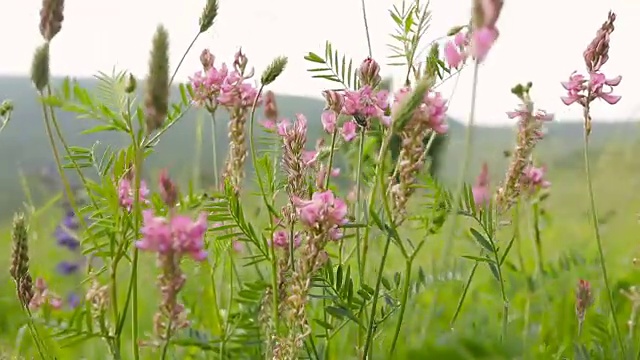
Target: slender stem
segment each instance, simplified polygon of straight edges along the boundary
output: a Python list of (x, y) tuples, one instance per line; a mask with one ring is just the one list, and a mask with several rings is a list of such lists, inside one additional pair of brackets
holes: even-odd
[[(138, 302), (138, 261), (139, 253), (138, 248), (134, 246), (130, 284), (129, 286), (132, 287), (132, 331), (133, 341), (132, 343), (134, 359), (139, 359), (139, 346), (138, 341), (139, 335)], [(134, 172), (135, 184), (134, 211), (134, 234), (135, 238), (138, 238), (140, 230), (141, 214), (140, 192), (142, 168), (143, 164), (143, 149), (139, 147), (137, 139), (133, 144), (135, 153)]]
[(373, 297), (372, 309), (368, 327), (367, 334), (364, 347), (362, 353), (364, 359), (368, 358), (369, 349), (372, 341), (375, 324), (375, 317), (382, 279), (383, 275), (383, 271), (385, 266), (387, 257), (391, 242), (391, 236), (392, 235), (388, 234), (382, 256), (380, 261), (380, 265)]
[(503, 342), (506, 341), (508, 330), (509, 305), (509, 301), (506, 294), (505, 283), (503, 276), (502, 267), (497, 245), (494, 239), (490, 239), (492, 244), (494, 249), (495, 249), (493, 254), (496, 265), (498, 276), (498, 280), (500, 284), (500, 289), (503, 302), (503, 308), (502, 331), (502, 335), (501, 339)]
[[(453, 330), (456, 321), (458, 317), (461, 312), (462, 307), (466, 299), (467, 294), (471, 284), (475, 276), (477, 269), (479, 265), (479, 261), (475, 261), (464, 287), (453, 316), (450, 322), (450, 328)], [(484, 252), (485, 251), (481, 250), (479, 257), (483, 256)]]
[[(459, 173), (455, 195), (453, 201), (453, 206), (450, 216), (452, 220), (444, 237), (445, 242), (441, 257), (440, 270), (444, 267), (451, 249), (457, 225), (458, 217), (458, 213), (460, 209), (460, 201), (464, 188), (464, 183), (471, 156), (473, 135), (474, 129), (478, 82), (479, 64), (476, 60), (474, 64), (472, 89), (471, 100), (471, 105), (468, 122), (465, 134), (465, 145), (464, 156)], [(436, 287), (434, 293), (434, 297), (432, 302), (430, 314), (427, 321), (427, 325), (430, 322), (435, 312), (441, 287)]]
[[(619, 326), (611, 288), (607, 272), (606, 262), (603, 249), (599, 226), (596, 206), (591, 175), (589, 152), (589, 132), (585, 128), (584, 137), (584, 156), (586, 179), (587, 177), (588, 192), (590, 203), (591, 220), (597, 245), (603, 279), (607, 292), (609, 305), (614, 325), (615, 334), (622, 353), (622, 358), (626, 358), (626, 351)], [(590, 123), (590, 114), (589, 107), (588, 105), (584, 107), (585, 123)]]
[[(359, 221), (360, 219), (362, 208), (361, 204), (362, 182), (362, 168), (364, 153), (365, 131), (361, 131), (360, 134), (359, 141), (358, 160), (356, 172), (356, 194), (355, 207), (354, 212), (356, 217), (356, 221)], [(360, 227), (356, 227), (356, 240), (357, 244), (355, 245), (360, 280), (362, 283), (364, 275), (364, 269), (361, 262), (362, 258), (360, 248), (362, 245), (362, 239), (360, 235)]]
[(219, 189), (219, 180), (220, 182), (218, 168), (217, 145), (217, 134), (216, 123), (215, 110), (210, 112), (211, 118), (211, 122), (212, 130), (211, 128), (212, 142), (212, 148), (213, 164), (214, 184), (216, 189)]
[(144, 141), (144, 145), (142, 147), (146, 149), (155, 146), (161, 136), (173, 126), (188, 112), (192, 105), (190, 103), (179, 115), (165, 126), (157, 131), (152, 137)]
[[(273, 231), (274, 227), (273, 222), (273, 217), (270, 210), (271, 206), (267, 197), (257, 161), (257, 154), (254, 137), (255, 121), (255, 114), (258, 100), (264, 89), (264, 84), (262, 84), (259, 89), (254, 100), (251, 111), (249, 133), (251, 159), (264, 203), (269, 213), (269, 221), (271, 232), (271, 238), (273, 238)], [(272, 276), (271, 283), (273, 294), (272, 316), (276, 333), (278, 333), (280, 321), (278, 308), (279, 298), (277, 294), (278, 292), (278, 273), (275, 249), (273, 245), (269, 246), (265, 238), (265, 245), (270, 253), (271, 260), (270, 258)]]
[(366, 10), (365, 0), (361, 0), (361, 7), (364, 26), (367, 41), (369, 57), (372, 57), (372, 49), (371, 42), (370, 33), (368, 25), (368, 22)]
[(333, 132), (331, 142), (331, 147), (328, 162), (328, 166), (325, 179), (324, 186), (326, 190), (328, 190), (330, 182), (331, 176), (331, 171), (332, 169), (335, 152), (335, 146), (337, 138), (338, 129), (336, 127)]
[[(392, 132), (389, 130), (386, 136), (384, 136), (378, 156), (377, 160), (376, 173), (379, 176), (384, 176), (384, 174), (381, 175), (383, 167), (384, 157), (386, 155), (390, 142)], [(366, 226), (362, 242), (363, 244), (361, 255), (361, 281), (363, 281), (364, 272), (366, 271), (366, 265), (369, 243), (369, 238), (371, 226)], [(366, 216), (372, 212), (374, 208), (378, 190), (381, 185), (379, 181), (375, 181), (368, 197), (367, 198), (369, 202)]]
[(201, 32), (198, 32), (193, 39), (182, 56), (170, 79), (170, 85), (172, 84), (175, 77), (177, 73), (183, 62), (200, 35), (201, 35)]
[(402, 295), (400, 311), (398, 320), (396, 326), (391, 346), (389, 352), (391, 358), (392, 356), (398, 341), (402, 325), (408, 299), (409, 290), (411, 282), (411, 271), (413, 263), (414, 258), (413, 256), (406, 260), (405, 269), (405, 276), (403, 285), (402, 290)]
[(222, 335), (223, 331), (223, 321), (220, 312), (218, 301), (217, 288), (215, 276), (216, 267), (212, 264), (210, 264), (210, 275), (211, 295), (213, 303), (213, 307), (212, 311), (214, 312), (215, 316), (215, 322), (217, 323), (219, 334)]
[(533, 220), (534, 242), (535, 250), (537, 257), (537, 267), (540, 274), (544, 274), (544, 262), (543, 257), (541, 236), (539, 224), (539, 205), (536, 201), (532, 206), (533, 215)]

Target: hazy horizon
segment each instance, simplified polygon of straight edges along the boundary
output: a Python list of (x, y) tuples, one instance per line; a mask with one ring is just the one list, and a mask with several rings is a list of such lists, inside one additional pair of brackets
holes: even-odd
[[(477, 119), (481, 125), (501, 125), (513, 122), (503, 114), (517, 105), (517, 99), (508, 91), (517, 82), (534, 81), (533, 97), (539, 107), (555, 114), (559, 120), (580, 119), (580, 107), (565, 107), (558, 98), (564, 93), (559, 82), (567, 79), (571, 71), (584, 69), (582, 52), (606, 17), (610, 9), (617, 13), (616, 29), (612, 36), (609, 62), (604, 66), (604, 73), (611, 77), (622, 74), (623, 80), (614, 92), (624, 97), (615, 107), (598, 101), (592, 108), (593, 118), (598, 121), (629, 120), (640, 112), (640, 100), (632, 97), (634, 85), (640, 82), (640, 71), (631, 56), (625, 56), (626, 44), (631, 44), (640, 26), (634, 19), (640, 17), (640, 3), (620, 0), (605, 2), (593, 0), (542, 0), (534, 2), (507, 2), (498, 25), (502, 35), (480, 71)], [(269, 2), (232, 1), (220, 0), (220, 14), (211, 30), (200, 37), (178, 73), (177, 80), (183, 81), (200, 68), (198, 56), (201, 50), (207, 46), (217, 57), (217, 63), (230, 61), (240, 45), (259, 74), (275, 56), (286, 55), (290, 60), (288, 69), (270, 88), (278, 94), (319, 97), (320, 91), (331, 85), (325, 81), (314, 79), (305, 71), (309, 67), (303, 56), (310, 51), (322, 54), (326, 39), (358, 64), (368, 53), (359, 0), (340, 2), (333, 0), (319, 2), (317, 8), (295, 0), (273, 0)], [(175, 2), (142, 0), (131, 2), (114, 0), (100, 5), (100, 11), (95, 10), (97, 1), (66, 3), (63, 30), (52, 42), (51, 71), (54, 76), (90, 77), (99, 71), (110, 72), (113, 68), (129, 70), (139, 78), (145, 75), (152, 35), (158, 24), (163, 23), (169, 31), (171, 48), (171, 66), (175, 67), (197, 30), (199, 16), (205, 0), (189, 2), (176, 6)], [(42, 41), (38, 29), (40, 1), (14, 3), (9, 11), (12, 21), (0, 22), (0, 29), (6, 49), (13, 49), (13, 54), (0, 58), (0, 75), (27, 75), (34, 50)], [(385, 67), (390, 53), (387, 47), (394, 26), (388, 14), (391, 3), (366, 0), (374, 56), (383, 66), (383, 74), (393, 76), (396, 83), (400, 83), (405, 69)], [(471, 0), (432, 0), (430, 6), (433, 18), (425, 42), (441, 37), (452, 27), (467, 22)], [(444, 96), (451, 99), (449, 115), (457, 119), (467, 119), (470, 100), (472, 74), (470, 68), (463, 71), (456, 88), (454, 78), (440, 88)], [(0, 8), (8, 5), (10, 0), (0, 0)]]

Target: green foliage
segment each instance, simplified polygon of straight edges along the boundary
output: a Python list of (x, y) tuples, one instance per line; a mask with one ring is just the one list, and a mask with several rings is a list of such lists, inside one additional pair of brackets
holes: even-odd
[(311, 63), (322, 65), (319, 67), (314, 67), (306, 70), (313, 73), (312, 78), (317, 78), (324, 79), (341, 84), (343, 89), (358, 89), (359, 80), (357, 75), (358, 65), (353, 65), (353, 60), (349, 59), (344, 55), (341, 56), (338, 50), (334, 49), (328, 40), (325, 45), (324, 57), (316, 54), (310, 51), (304, 58)]

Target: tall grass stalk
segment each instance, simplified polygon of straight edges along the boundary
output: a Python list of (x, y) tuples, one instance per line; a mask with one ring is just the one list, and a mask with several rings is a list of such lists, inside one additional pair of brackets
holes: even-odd
[(614, 332), (622, 354), (622, 358), (626, 358), (626, 351), (620, 329), (618, 320), (616, 314), (616, 310), (607, 270), (606, 261), (604, 254), (599, 226), (596, 203), (593, 188), (589, 152), (589, 144), (590, 126), (591, 120), (589, 103), (584, 108), (583, 116), (585, 121), (584, 138), (584, 145), (583, 150), (584, 158), (585, 174), (587, 182), (587, 190), (589, 198), (591, 218), (591, 221), (598, 250), (602, 276), (607, 293), (608, 302), (614, 327)]

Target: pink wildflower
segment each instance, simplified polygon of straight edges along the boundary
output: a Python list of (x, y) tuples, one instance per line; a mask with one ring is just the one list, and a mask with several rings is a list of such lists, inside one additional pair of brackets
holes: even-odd
[(498, 37), (499, 33), (496, 24), (502, 9), (503, 4), (503, 0), (474, 0), (474, 7), (473, 21), (474, 25), (470, 35), (469, 51), (471, 56), (479, 62), (483, 62)]
[(207, 230), (207, 217), (205, 213), (201, 214), (195, 222), (187, 216), (179, 215), (175, 215), (168, 219), (161, 217), (155, 216), (152, 210), (145, 210), (143, 213), (144, 225), (141, 231), (143, 238), (136, 242), (136, 246), (142, 250), (151, 251), (163, 254), (175, 251), (180, 255), (190, 255), (194, 260), (201, 261), (205, 259), (207, 254), (204, 248), (204, 236)]
[(45, 305), (47, 305), (56, 310), (61, 308), (63, 303), (61, 298), (56, 294), (50, 291), (46, 283), (43, 278), (37, 278), (35, 283), (34, 290), (34, 295), (29, 304), (29, 308), (32, 310), (36, 310), (40, 308)]
[[(289, 232), (286, 230), (277, 230), (273, 236), (273, 242), (274, 246), (285, 249), (289, 249)], [(294, 248), (300, 247), (302, 240), (302, 238), (299, 233), (294, 233)]]
[(302, 223), (309, 228), (321, 227), (325, 229), (329, 229), (346, 223), (347, 207), (345, 202), (335, 196), (331, 190), (321, 192), (315, 192), (312, 196), (311, 200), (304, 200), (297, 198), (293, 200), (296, 207)]
[(302, 153), (302, 159), (303, 163), (307, 166), (313, 166), (317, 160), (319, 155), (318, 151), (314, 150), (304, 150)]
[(342, 127), (342, 135), (345, 141), (348, 142), (352, 141), (356, 136), (357, 126), (355, 122), (353, 121), (345, 121)]
[(347, 91), (345, 94), (343, 112), (347, 115), (358, 116), (362, 116), (368, 119), (375, 117), (380, 118), (384, 115), (384, 111), (388, 105), (388, 92), (385, 90), (380, 90), (376, 92), (370, 86), (366, 85), (356, 91)]
[(498, 37), (498, 33), (497, 29), (488, 27), (483, 27), (474, 31), (471, 36), (470, 49), (471, 55), (480, 62), (484, 61), (485, 58)]
[[(412, 119), (415, 123), (424, 124), (430, 129), (439, 134), (443, 134), (447, 132), (448, 126), (445, 121), (446, 120), (447, 102), (441, 95), (439, 92), (428, 91), (425, 96), (423, 102), (415, 111)], [(393, 109), (393, 113), (396, 113), (399, 109), (402, 102), (411, 91), (410, 87), (404, 87), (395, 94)]]
[[(120, 206), (127, 210), (127, 211), (131, 211), (135, 201), (135, 189), (133, 185), (131, 180), (124, 176), (119, 182), (118, 187), (118, 192), (119, 202)], [(139, 195), (139, 201), (142, 203), (147, 203), (146, 199), (150, 192), (144, 180), (141, 180), (140, 184)]]
[(450, 41), (445, 44), (444, 51), (445, 59), (450, 68), (457, 68), (464, 62), (464, 56), (460, 49), (456, 46), (454, 42)]
[(491, 199), (491, 195), (489, 187), (489, 175), (487, 162), (483, 163), (481, 172), (477, 178), (472, 190), (474, 201), (477, 207), (482, 207), (487, 206)]
[(263, 120), (260, 120), (259, 122), (260, 124), (265, 130), (270, 131), (275, 131), (277, 127), (277, 125), (276, 121), (267, 119)]
[(530, 164), (531, 165), (527, 166), (523, 172), (523, 176), (521, 180), (524, 186), (529, 189), (532, 194), (543, 188), (547, 188), (552, 184), (547, 180), (544, 177), (546, 173), (546, 167), (536, 167)]
[(337, 119), (337, 116), (335, 112), (331, 110), (324, 110), (321, 116), (321, 120), (323, 128), (327, 133), (331, 134), (335, 131)]

